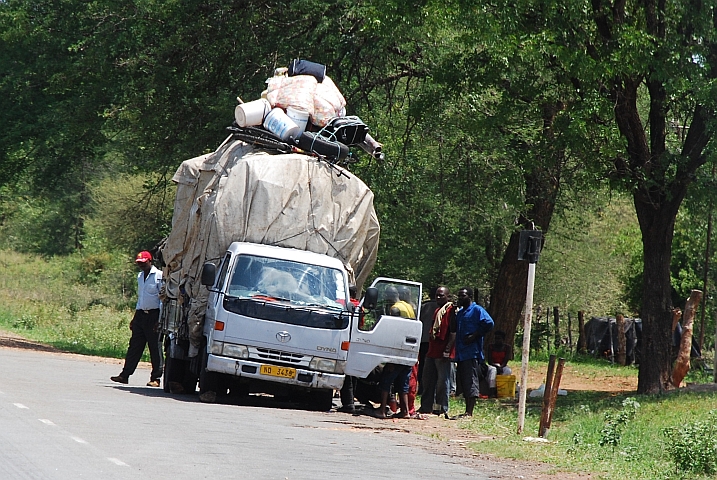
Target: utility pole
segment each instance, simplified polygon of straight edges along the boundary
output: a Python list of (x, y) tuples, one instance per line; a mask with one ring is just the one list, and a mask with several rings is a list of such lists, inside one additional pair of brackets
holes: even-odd
[(526, 300), (525, 307), (523, 344), (522, 349), (522, 359), (519, 395), (518, 420), (518, 425), (517, 434), (523, 433), (524, 425), (527, 393), (528, 371), (528, 365), (530, 349), (530, 336), (532, 320), (533, 301), (535, 274), (536, 264), (538, 260), (541, 248), (542, 240), (542, 232), (538, 230), (521, 230), (518, 255), (518, 260), (526, 260), (529, 262)]

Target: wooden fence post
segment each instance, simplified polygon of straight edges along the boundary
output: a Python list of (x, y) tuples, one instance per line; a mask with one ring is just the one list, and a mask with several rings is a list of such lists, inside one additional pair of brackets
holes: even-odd
[(608, 328), (609, 344), (610, 360), (611, 364), (615, 364), (615, 346), (613, 340), (613, 328), (612, 324), (611, 319), (612, 318), (608, 317)]
[(542, 351), (542, 347), (540, 335), (540, 327), (542, 319), (542, 305), (538, 305), (535, 312), (534, 319), (535, 317), (536, 329), (537, 331), (535, 332), (533, 341), (535, 342), (536, 347), (536, 351)]
[(544, 438), (547, 428), (547, 424), (549, 413), (549, 408), (555, 365), (556, 355), (550, 355), (546, 378), (544, 385), (543, 402), (539, 427), (539, 436)]
[(545, 338), (546, 342), (547, 352), (550, 353), (551, 349), (550, 330), (551, 316), (551, 312), (550, 307), (546, 308), (546, 334)]
[(560, 339), (559, 318), (559, 307), (555, 306), (553, 309), (553, 320), (555, 328), (554, 337), (554, 344), (556, 351), (560, 348), (560, 343), (561, 343)]
[(626, 362), (626, 341), (624, 325), (625, 325), (624, 317), (621, 313), (616, 316), (616, 323), (618, 343), (617, 350), (617, 361), (620, 366), (625, 366)]
[(560, 384), (564, 366), (566, 360), (564, 358), (560, 358), (556, 369), (554, 379), (552, 382), (547, 421), (545, 426), (544, 435), (540, 436), (546, 439), (551, 425), (553, 413), (555, 409)]
[(585, 334), (584, 311), (580, 310), (578, 313), (579, 340), (578, 349), (579, 353), (585, 354), (587, 349), (587, 340)]

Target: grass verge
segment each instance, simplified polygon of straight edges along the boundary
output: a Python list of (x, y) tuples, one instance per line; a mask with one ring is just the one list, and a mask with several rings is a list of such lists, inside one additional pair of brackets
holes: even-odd
[[(543, 398), (528, 398), (523, 434), (517, 435), (517, 400), (482, 400), (477, 403), (473, 418), (458, 420), (459, 426), (491, 439), (471, 444), (471, 448), (480, 453), (521, 460), (538, 461), (553, 465), (556, 471), (590, 473), (601, 479), (652, 479), (662, 480), (715, 478), (717, 471), (717, 427), (713, 427), (717, 414), (717, 393), (682, 390), (651, 396), (591, 391), (570, 391), (567, 396), (558, 396), (551, 427), (547, 436), (549, 443), (526, 442), (525, 437), (537, 437)], [(636, 376), (637, 370), (614, 366), (596, 365), (589, 361), (584, 363), (568, 363), (570, 367), (589, 374), (601, 369), (625, 370)], [(461, 413), (465, 408), (462, 399), (451, 400), (451, 414)], [(530, 369), (544, 368), (544, 362), (530, 362)]]
[(13, 332), (29, 339), (47, 344), (66, 351), (77, 353), (122, 358), (125, 354), (130, 332), (128, 327), (133, 313), (135, 286), (132, 282), (135, 274), (132, 270), (131, 259), (109, 259), (98, 266), (96, 259), (79, 256), (50, 259), (8, 251), (0, 251), (0, 329)]

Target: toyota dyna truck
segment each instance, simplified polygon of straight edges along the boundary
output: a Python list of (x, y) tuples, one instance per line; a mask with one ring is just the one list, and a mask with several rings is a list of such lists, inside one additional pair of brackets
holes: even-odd
[[(340, 260), (311, 252), (249, 243), (233, 243), (217, 268), (211, 262), (205, 266), (202, 281), (210, 290), (206, 313), (199, 384), (202, 398), (209, 392), (236, 393), (262, 392), (308, 400), (313, 408), (324, 410), (331, 409), (334, 390), (342, 388), (345, 374), (365, 377), (378, 366), (387, 363), (414, 365), (417, 359), (421, 330), (420, 321), (375, 312), (389, 302), (383, 300), (390, 286), (420, 300), (421, 287), (418, 283), (382, 278), (377, 279), (368, 291), (365, 309), (354, 307), (348, 295), (348, 275)], [(375, 318), (376, 322), (367, 322), (367, 317)]]
[(323, 160), (299, 153), (273, 155), (231, 136), (215, 152), (183, 162), (173, 178), (177, 185), (171, 232), (160, 251), (164, 265), (162, 328), (165, 356), (164, 389), (169, 392), (194, 392), (199, 379), (200, 398), (206, 402), (227, 394), (265, 393), (308, 400), (317, 409), (330, 409), (334, 390), (341, 388), (346, 374), (365, 378), (377, 366), (388, 363), (412, 365), (417, 361), (421, 330), (420, 321), (389, 315), (396, 291), (419, 312), (422, 291), (419, 283), (377, 278), (367, 292), (362, 307), (354, 307), (349, 296), (349, 285), (365, 286), (375, 262), (380, 228), (373, 206), (373, 192), (353, 174)]

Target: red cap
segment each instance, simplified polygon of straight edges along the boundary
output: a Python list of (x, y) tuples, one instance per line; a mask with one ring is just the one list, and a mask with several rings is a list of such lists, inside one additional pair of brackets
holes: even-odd
[(146, 251), (142, 251), (137, 254), (135, 261), (136, 263), (140, 263), (151, 262), (152, 260), (152, 256), (150, 252)]

